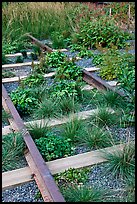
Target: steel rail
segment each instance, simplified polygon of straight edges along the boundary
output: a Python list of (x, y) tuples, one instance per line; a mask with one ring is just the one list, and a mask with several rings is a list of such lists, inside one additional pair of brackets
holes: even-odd
[[(49, 169), (41, 155), (34, 142), (31, 136), (25, 126), (20, 116), (12, 102), (3, 84), (2, 85), (2, 93), (3, 101), (9, 110), (18, 129), (22, 134), (24, 140), (27, 146), (29, 154), (30, 154), (31, 160), (34, 163), (28, 163), (30, 167), (32, 172), (35, 172), (34, 177), (38, 186), (40, 187), (40, 190), (43, 198), (45, 202), (65, 202), (65, 201), (51, 174)], [(49, 195), (45, 195), (45, 191), (47, 188), (48, 194)]]
[(125, 95), (122, 91), (115, 89), (116, 88), (110, 85), (99, 77), (94, 74), (96, 73), (92, 73), (86, 70), (83, 70), (83, 79), (84, 81), (98, 89), (105, 90), (111, 90), (117, 93), (122, 96), (126, 96)]

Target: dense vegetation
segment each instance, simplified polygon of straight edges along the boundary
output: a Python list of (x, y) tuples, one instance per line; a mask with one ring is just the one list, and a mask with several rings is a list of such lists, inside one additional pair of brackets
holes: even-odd
[[(47, 123), (38, 125), (31, 125), (27, 127), (45, 161), (48, 161), (77, 154), (78, 149), (82, 147), (87, 151), (108, 147), (123, 142), (118, 140), (117, 135), (111, 132), (111, 128), (129, 127), (134, 126), (135, 122), (135, 59), (134, 55), (128, 53), (128, 48), (127, 40), (133, 39), (133, 35), (129, 33), (129, 29), (134, 29), (135, 4), (131, 1), (131, 15), (130, 20), (127, 14), (129, 3), (123, 2), (114, 2), (103, 6), (88, 2), (83, 3), (77, 2), (3, 2), (2, 5), (2, 64), (10, 63), (4, 54), (21, 52), (23, 56), (16, 58), (16, 63), (22, 62), (27, 57), (26, 52), (28, 48), (32, 49), (31, 57), (33, 61), (39, 58), (40, 62), (39, 66), (32, 63), (32, 73), (25, 79), (19, 82), (19, 86), (16, 90), (11, 92), (10, 96), (20, 115), (36, 119), (50, 119), (54, 117), (68, 116), (77, 112), (97, 108), (97, 110), (86, 122), (73, 116), (68, 122), (57, 128), (49, 128)], [(109, 154), (105, 153), (104, 157), (108, 160), (108, 167), (105, 173), (111, 172), (114, 177), (124, 179), (125, 185), (120, 198), (112, 198), (113, 192), (106, 189), (93, 188), (86, 185), (88, 181), (89, 168), (81, 169), (70, 169), (60, 174), (55, 175), (55, 179), (67, 201), (78, 202), (104, 202), (108, 201), (129, 202), (134, 201), (135, 187), (134, 183), (135, 159), (135, 155), (134, 144), (128, 143), (123, 149), (115, 154)], [(59, 51), (46, 54), (42, 54), (40, 49), (36, 46), (30, 44), (28, 40), (23, 34), (30, 33), (35, 37), (41, 40), (46, 39), (53, 41), (50, 45), (53, 48), (70, 48), (70, 52), (78, 51), (78, 56), (84, 58), (92, 58), (92, 64), (100, 67), (99, 74), (103, 79), (108, 80), (116, 79), (119, 85), (119, 89), (123, 91), (126, 96), (123, 97), (114, 92), (109, 91), (103, 92), (96, 90), (87, 91), (82, 89), (85, 84), (82, 81), (82, 67), (76, 65), (76, 57), (69, 61), (67, 56)], [(24, 145), (21, 135), (9, 134), (2, 140), (3, 146), (3, 156), (2, 161), (4, 170), (12, 169), (11, 165), (14, 158), (19, 159), (24, 149)], [(55, 76), (51, 79), (51, 83), (44, 79), (43, 74), (48, 73), (56, 70)], [(7, 118), (12, 116), (3, 111), (2, 121), (7, 123)], [(3, 77), (13, 76), (11, 72), (2, 72)], [(93, 53), (96, 49), (101, 53), (98, 54)], [(109, 112), (108, 107), (114, 110)], [(128, 141), (133, 140), (129, 136)], [(120, 51), (124, 49), (124, 54)]]

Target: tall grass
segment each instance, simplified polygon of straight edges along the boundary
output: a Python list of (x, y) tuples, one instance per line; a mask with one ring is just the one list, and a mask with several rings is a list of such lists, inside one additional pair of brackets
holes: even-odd
[(15, 2), (11, 3), (7, 6), (2, 8), (2, 32), (3, 40), (6, 40), (13, 41), (18, 38), (23, 34), (27, 32), (31, 33), (33, 35), (38, 38), (46, 38), (52, 33), (58, 31), (58, 32), (62, 32), (66, 31), (67, 32), (71, 30), (70, 21), (71, 20), (67, 20), (69, 15), (70, 18), (70, 13), (73, 13), (74, 9), (78, 3), (72, 2), (74, 3), (56, 2)]

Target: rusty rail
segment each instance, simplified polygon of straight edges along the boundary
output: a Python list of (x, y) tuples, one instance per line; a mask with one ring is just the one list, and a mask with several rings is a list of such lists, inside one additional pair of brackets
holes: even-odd
[[(22, 134), (24, 140), (27, 146), (28, 150), (26, 153), (26, 157), (31, 170), (34, 175), (34, 179), (36, 180), (37, 185), (38, 185), (41, 192), (43, 198), (45, 202), (65, 202), (65, 201), (50, 172), (45, 162), (35, 144), (31, 136), (25, 126), (21, 118), (11, 100), (4, 86), (5, 85), (2, 85), (2, 89), (3, 105), (4, 109), (9, 109), (17, 128)], [(29, 157), (28, 155), (29, 153)]]
[(84, 70), (83, 71), (83, 80), (87, 82), (89, 84), (95, 87), (96, 88), (103, 90), (111, 90), (117, 93), (122, 96), (125, 96), (123, 92), (119, 90), (115, 90), (117, 89), (113, 87), (108, 84), (103, 80), (99, 77), (94, 74), (96, 73), (92, 73), (88, 71)]
[(27, 34), (23, 35), (32, 39), (34, 43), (41, 47), (44, 51), (46, 51), (50, 53), (53, 52), (52, 48), (51, 48), (48, 46), (42, 43), (40, 42), (42, 41), (40, 41), (31, 35), (29, 34)]

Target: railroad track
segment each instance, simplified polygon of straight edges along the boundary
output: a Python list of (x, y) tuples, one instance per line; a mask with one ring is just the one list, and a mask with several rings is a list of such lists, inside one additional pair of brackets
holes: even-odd
[[(3, 173), (2, 176), (2, 189), (4, 190), (21, 184), (30, 181), (35, 180), (37, 184), (43, 198), (44, 202), (65, 202), (65, 199), (63, 197), (52, 176), (56, 173), (60, 173), (67, 169), (72, 168), (80, 168), (86, 166), (88, 166), (106, 161), (103, 157), (102, 150), (97, 150), (77, 155), (69, 157), (48, 162), (44, 161), (31, 136), (29, 132), (26, 127), (26, 124), (22, 120), (11, 100), (3, 84), (2, 87), (2, 104), (5, 111), (10, 113), (13, 119), (8, 119), (11, 126), (5, 126), (2, 130), (3, 136), (11, 132), (21, 132), (27, 148), (24, 154), (28, 164), (28, 166), (23, 168)], [(99, 89), (107, 89), (112, 90), (117, 92), (121, 95), (124, 93), (119, 92), (115, 88), (117, 82), (106, 83), (104, 80), (102, 80), (93, 73), (100, 68), (92, 67), (88, 68), (83, 69), (83, 80), (87, 82), (91, 86), (87, 87), (89, 88), (93, 86)], [(48, 52), (52, 52), (53, 50), (47, 46), (42, 44), (42, 43), (32, 36), (29, 35), (30, 38), (39, 46), (43, 49)], [(28, 76), (23, 76), (19, 77), (8, 78), (2, 79), (2, 83), (7, 83), (22, 80)], [(56, 120), (50, 121), (49, 126), (60, 125), (67, 122), (69, 118), (64, 118), (61, 120)], [(90, 111), (84, 111), (76, 115), (83, 118), (81, 119), (86, 119), (91, 116), (95, 110)], [(120, 144), (122, 145), (118, 145), (104, 149), (108, 150), (106, 151), (112, 152), (123, 148), (125, 144)], [(13, 67), (21, 67), (26, 66), (25, 62), (20, 64), (10, 65), (3, 65), (1, 69), (7, 69)], [(47, 77), (55, 76), (55, 72), (44, 75), (45, 79)], [(31, 66), (31, 63), (27, 63), (27, 67), (28, 66)], [(40, 121), (32, 121), (33, 123), (36, 122), (42, 122)], [(19, 53), (15, 55), (20, 56)], [(39, 63), (38, 61), (33, 63)]]

